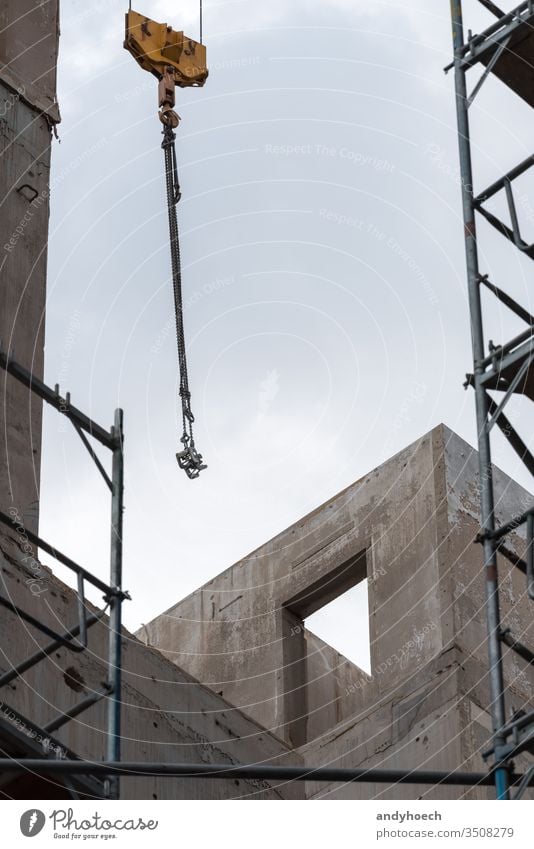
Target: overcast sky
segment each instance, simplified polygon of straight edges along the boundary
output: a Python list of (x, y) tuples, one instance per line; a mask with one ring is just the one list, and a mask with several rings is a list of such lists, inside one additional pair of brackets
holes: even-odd
[[(451, 57), (449, 3), (420, 1), (334, 0), (204, 2), (204, 34), (211, 74), (204, 88), (178, 91), (178, 154), (183, 197), (179, 208), (191, 384), (197, 443), (210, 468), (190, 482), (174, 461), (179, 444), (178, 385), (157, 84), (123, 49), (124, 3), (72, 1), (63, 3), (58, 84), (62, 121), (53, 151), (45, 377), (72, 393), (72, 400), (107, 427), (117, 405), (125, 409), (126, 490), (124, 584), (134, 599), (124, 607), (127, 627), (138, 627), (442, 421), (474, 444), (474, 395), (461, 388), (471, 357), (461, 217), (453, 79), (442, 72)], [(76, 436), (49, 411), (45, 414), (41, 515), (41, 532), (102, 577), (108, 572), (108, 494)], [(532, 111), (490, 79), (472, 110), (477, 182), (481, 188), (530, 153)], [(528, 305), (528, 260), (481, 225), (482, 269)], [(198, 3), (145, 0), (141, 12), (198, 37)], [(490, 307), (488, 314), (495, 343), (522, 328)], [(529, 483), (508, 449), (496, 441), (495, 461), (524, 483)], [(470, 22), (475, 30), (493, 19), (473, 2)], [(533, 241), (532, 209), (523, 209), (527, 241)], [(350, 625), (338, 639), (350, 640), (357, 631)], [(519, 421), (523, 407), (519, 402), (512, 418)]]

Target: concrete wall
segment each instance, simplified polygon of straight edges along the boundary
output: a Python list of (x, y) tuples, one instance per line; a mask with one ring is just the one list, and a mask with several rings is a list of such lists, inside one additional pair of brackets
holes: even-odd
[[(242, 560), (144, 627), (140, 636), (266, 726), (295, 746), (331, 729), (333, 723), (353, 716), (364, 704), (391, 689), (438, 654), (443, 649), (443, 635), (439, 623), (441, 596), (436, 540), (438, 534), (435, 478), (434, 437), (431, 433)], [(387, 675), (377, 675), (365, 687), (365, 698), (358, 684), (368, 681), (365, 672), (335, 653), (326, 664), (321, 652), (308, 653), (306, 673), (307, 704), (315, 707), (311, 716), (302, 704), (306, 732), (291, 733), (295, 698), (290, 665), (299, 655), (298, 615), (290, 626), (287, 622), (287, 605), (298, 613), (309, 599), (329, 600), (329, 590), (340, 586), (336, 575), (343, 575), (360, 577), (368, 575), (372, 666), (377, 669), (390, 662)], [(402, 650), (407, 662), (392, 664), (390, 659)]]
[[(458, 697), (459, 687), (459, 666), (456, 650), (450, 650), (442, 661), (440, 656), (386, 696), (372, 701), (350, 719), (340, 724), (302, 749), (300, 753), (310, 765), (331, 764), (337, 766), (357, 766), (365, 768), (413, 768), (453, 770), (462, 765), (467, 768), (462, 751), (462, 716)], [(308, 797), (344, 799), (393, 798), (457, 798), (462, 791), (455, 788), (435, 788), (413, 785), (357, 784), (343, 785), (330, 785), (311, 781), (308, 785)]]
[[(141, 630), (139, 639), (125, 632), (124, 670), (123, 751), (124, 759), (229, 763), (282, 762), (296, 764), (486, 771), (481, 755), (491, 735), (480, 548), (473, 542), (478, 529), (476, 453), (452, 432), (439, 427), (180, 603)], [(267, 787), (266, 783), (137, 778), (122, 781), (125, 798), (294, 798), (305, 793), (316, 798), (492, 798), (492, 789), (358, 784), (332, 786), (311, 781)], [(2, 702), (41, 725), (100, 687), (106, 676), (106, 622), (91, 629), (89, 652), (77, 655), (63, 648), (1, 692)], [(372, 643), (372, 675), (365, 673), (304, 627), (302, 618), (364, 575), (368, 574)], [(25, 556), (23, 537), (1, 537), (3, 594), (56, 629), (67, 629), (77, 621), (75, 594), (42, 566), (36, 582), (35, 562)], [(57, 732), (59, 742), (83, 757), (99, 759), (105, 757), (105, 706), (103, 701)], [(516, 570), (503, 569), (503, 614), (517, 638), (532, 645), (532, 608), (525, 600), (525, 578)], [(0, 667), (5, 670), (43, 643), (43, 636), (8, 612), (0, 621)], [(533, 706), (531, 669), (508, 651), (505, 672), (509, 690), (509, 706), (516, 710)], [(502, 513), (514, 514), (524, 508), (528, 493), (497, 471)], [(518, 535), (514, 543), (519, 554), (524, 543)]]
[[(447, 519), (440, 546), (441, 568), (441, 582), (449, 602), (443, 613), (443, 621), (447, 623), (450, 636), (466, 655), (487, 664), (485, 606), (485, 587), (482, 569), (482, 548), (473, 542), (479, 530), (479, 481), (477, 452), (449, 430), (443, 429), (443, 449), (446, 467), (447, 497), (446, 501)], [(509, 627), (516, 639), (534, 647), (534, 603), (528, 600), (524, 575), (503, 556), (498, 556), (502, 626)], [(494, 466), (494, 476), (496, 496), (496, 517), (498, 524), (520, 514), (532, 504), (532, 495)], [(534, 680), (531, 667), (514, 652), (505, 648), (505, 676), (514, 696), (512, 700), (519, 706), (524, 699), (534, 699)], [(508, 537), (507, 546), (523, 557), (525, 550), (525, 525)]]
[[(2, 164), (0, 171), (0, 215), (2, 222), (0, 245), (0, 336), (4, 349), (13, 349), (17, 360), (41, 378), (43, 373), (47, 245), (49, 209), (49, 186), (52, 124), (59, 120), (55, 91), (58, 38), (58, 2), (36, 3), (32, 0), (4, 0), (0, 8), (0, 137)], [(0, 509), (16, 507), (28, 528), (37, 530), (41, 432), (41, 405), (35, 397), (30, 401), (28, 392), (0, 371)]]
[(59, 36), (59, 0), (47, 0), (43, 3), (32, 0), (2, 0), (0, 7), (0, 77), (4, 83), (19, 94), (38, 114), (45, 113), (53, 123), (57, 123), (60, 119), (56, 96), (56, 76)]
[[(440, 426), (142, 628), (138, 636), (282, 737), (312, 765), (454, 768), (485, 770), (479, 751), (490, 738), (486, 632), (481, 547), (474, 542), (478, 531), (478, 473), (476, 452), (448, 428)], [(308, 609), (315, 609), (356, 575), (368, 574), (372, 669), (370, 676), (301, 626)], [(526, 598), (525, 576), (505, 561), (501, 562), (503, 620), (523, 642), (534, 646), (533, 608)], [(511, 650), (505, 650), (505, 673), (509, 691), (509, 706), (516, 710), (533, 705), (533, 670)], [(522, 512), (532, 497), (498, 469), (495, 473), (500, 519)], [(382, 793), (392, 798), (428, 795), (428, 788), (414, 786), (392, 789), (355, 785), (345, 788), (327, 788), (334, 797), (367, 798)], [(436, 798), (457, 797), (463, 790), (438, 788), (430, 793)], [(307, 792), (321, 795), (328, 791), (311, 782)], [(519, 535), (512, 541), (519, 555), (524, 543)], [(469, 791), (483, 797), (487, 790)]]
[[(212, 691), (204, 687), (157, 651), (147, 647), (125, 630), (123, 662), (122, 759), (129, 760), (198, 763), (282, 763), (301, 764), (302, 760), (278, 739)], [(10, 685), (0, 689), (0, 720), (5, 720), (11, 708), (41, 726), (101, 687), (106, 678), (107, 638), (107, 619), (89, 629), (89, 648), (80, 655), (61, 647)], [(23, 559), (23, 552), (10, 538), (0, 534), (1, 594), (57, 631), (67, 630), (78, 622), (75, 593), (42, 565), (38, 592), (35, 588), (35, 564)], [(263, 781), (154, 778), (122, 778), (122, 798), (202, 799), (245, 798), (278, 799), (303, 797), (305, 784), (297, 782), (271, 786)], [(81, 757), (97, 760), (104, 759), (106, 752), (106, 701), (93, 706), (53, 734), (60, 743)], [(4, 609), (0, 621), (0, 670), (6, 671), (50, 640)], [(51, 798), (55, 790), (51, 785), (45, 788), (21, 798)], [(0, 784), (0, 792), (20, 798), (19, 791), (4, 779)], [(5, 743), (0, 732), (0, 750), (5, 751)]]

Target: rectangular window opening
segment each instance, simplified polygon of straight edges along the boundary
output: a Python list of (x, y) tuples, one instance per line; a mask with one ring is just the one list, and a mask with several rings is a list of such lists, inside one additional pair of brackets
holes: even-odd
[(307, 641), (304, 632), (310, 632), (367, 673), (371, 673), (369, 597), (367, 574), (366, 553), (363, 551), (308, 586), (285, 604), (283, 612), (284, 685), (285, 712), (287, 725), (286, 732), (292, 745), (299, 747), (307, 741), (308, 683)]
[(371, 672), (368, 581), (366, 577), (359, 583), (318, 610), (304, 620), (304, 627), (313, 633), (367, 673)]

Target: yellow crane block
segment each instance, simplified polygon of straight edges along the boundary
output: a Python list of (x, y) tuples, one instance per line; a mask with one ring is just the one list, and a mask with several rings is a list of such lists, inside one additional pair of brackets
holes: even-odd
[(137, 12), (130, 10), (126, 13), (126, 30), (124, 46), (144, 70), (149, 71), (161, 80), (165, 74), (172, 73), (175, 85), (181, 87), (202, 86), (206, 80), (208, 73), (206, 62), (206, 49), (204, 45), (184, 35), (183, 31), (175, 31), (165, 23), (158, 23)]

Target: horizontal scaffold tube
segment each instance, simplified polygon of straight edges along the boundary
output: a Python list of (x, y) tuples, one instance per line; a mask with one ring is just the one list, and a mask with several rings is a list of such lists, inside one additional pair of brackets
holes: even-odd
[[(491, 772), (450, 772), (427, 770), (374, 769), (270, 765), (245, 765), (166, 763), (128, 762), (95, 762), (76, 760), (14, 759), (0, 758), (0, 773), (17, 773), (25, 771), (41, 774), (58, 775), (89, 774), (95, 777), (119, 774), (124, 777), (146, 775), (175, 777), (224, 779), (299, 780), (345, 783), (353, 782), (464, 785), (493, 785), (494, 778)], [(513, 783), (520, 782), (521, 776), (513, 776)]]

